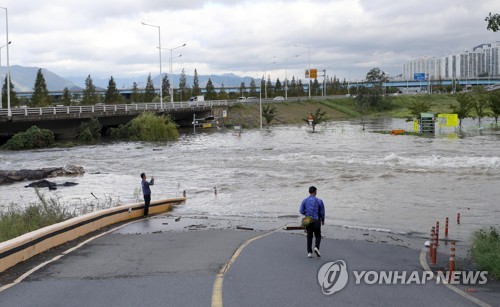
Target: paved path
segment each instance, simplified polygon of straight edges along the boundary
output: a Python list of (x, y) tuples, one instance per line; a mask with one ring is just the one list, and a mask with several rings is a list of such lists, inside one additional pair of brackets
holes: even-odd
[[(349, 270), (377, 270), (422, 271), (419, 260), (420, 251), (398, 246), (360, 241), (324, 239), (321, 247), (322, 257), (306, 258), (304, 236), (291, 233), (274, 232), (260, 238), (266, 232), (244, 231), (230, 229), (175, 231), (159, 231), (160, 226), (173, 221), (164, 217), (140, 221), (98, 238), (69, 254), (37, 271), (22, 282), (0, 293), (0, 306), (210, 306), (215, 295), (214, 284), (217, 275), (230, 260), (235, 260), (222, 277), (222, 301), (225, 306), (350, 306), (354, 305), (365, 306), (476, 306), (475, 304), (441, 285), (429, 282), (424, 285), (356, 285), (351, 275), (344, 289), (330, 296), (324, 295), (317, 281), (318, 270), (326, 261), (345, 260)], [(236, 254), (238, 247), (256, 237)]]

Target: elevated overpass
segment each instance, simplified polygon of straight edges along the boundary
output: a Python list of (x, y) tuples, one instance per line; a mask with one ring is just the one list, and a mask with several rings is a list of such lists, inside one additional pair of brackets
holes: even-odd
[(224, 107), (229, 106), (231, 102), (224, 100), (220, 101), (188, 102), (163, 103), (163, 109), (159, 103), (148, 103), (82, 106), (59, 106), (35, 108), (28, 107), (16, 108), (11, 109), (12, 116), (9, 117), (7, 109), (0, 109), (0, 137), (8, 137), (18, 132), (24, 131), (34, 125), (40, 128), (49, 129), (53, 131), (57, 137), (64, 138), (68, 138), (72, 137), (74, 133), (74, 129), (84, 122), (92, 118), (97, 118), (104, 128), (115, 127), (121, 124), (126, 124), (136, 116), (144, 112), (152, 112), (162, 115), (170, 115), (177, 124), (181, 126), (190, 126), (194, 113), (198, 117), (208, 116), (214, 107)]

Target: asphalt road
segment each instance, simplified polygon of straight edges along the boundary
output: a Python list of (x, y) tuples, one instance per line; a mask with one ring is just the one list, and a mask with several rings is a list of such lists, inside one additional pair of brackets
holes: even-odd
[[(353, 306), (477, 306), (444, 286), (429, 282), (424, 285), (378, 285), (356, 284), (351, 271), (372, 270), (422, 271), (419, 260), (420, 251), (405, 247), (362, 241), (324, 239), (321, 247), (322, 257), (306, 258), (305, 237), (299, 232), (291, 233), (275, 232), (249, 243), (239, 254), (233, 255), (238, 248), (249, 239), (261, 236), (264, 232), (229, 229), (207, 230), (159, 231), (163, 219), (152, 219), (140, 221), (94, 240), (71, 253), (37, 271), (20, 283), (0, 293), (0, 306), (211, 306), (214, 284), (217, 275), (230, 259), (235, 260), (223, 276), (222, 301), (225, 306)], [(323, 264), (337, 260), (345, 261), (349, 274), (349, 281), (344, 289), (331, 295), (323, 294), (317, 278), (318, 271)]]

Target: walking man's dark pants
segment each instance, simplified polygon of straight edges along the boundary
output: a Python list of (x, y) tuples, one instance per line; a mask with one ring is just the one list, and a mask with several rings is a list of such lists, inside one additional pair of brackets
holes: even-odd
[(310, 224), (307, 228), (307, 249), (308, 253), (312, 253), (312, 248), (313, 234), (315, 238), (315, 247), (320, 248), (321, 236), (321, 222), (320, 220), (316, 220)]

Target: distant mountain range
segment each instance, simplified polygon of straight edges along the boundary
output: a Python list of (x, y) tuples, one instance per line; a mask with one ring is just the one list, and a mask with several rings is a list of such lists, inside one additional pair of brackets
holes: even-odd
[[(81, 90), (85, 88), (85, 81), (88, 76), (82, 76), (62, 77), (46, 69), (42, 68), (42, 72), (44, 76), (48, 91), (61, 91), (66, 87), (71, 90)], [(10, 66), (11, 80), (14, 86), (16, 92), (32, 92), (38, 70), (38, 67), (25, 67), (17, 65)], [(248, 88), (252, 77), (240, 77), (233, 74), (224, 74), (222, 75), (198, 75), (200, 87), (204, 88), (210, 78), (215, 87), (219, 87), (223, 84), (226, 88), (231, 87), (239, 87), (243, 81)], [(147, 75), (142, 77), (126, 78), (122, 78), (118, 76), (113, 76), (118, 89), (132, 88), (133, 83), (136, 82), (139, 88), (145, 87)], [(107, 78), (100, 78), (91, 76), (93, 83), (96, 87), (105, 90), (107, 87), (111, 76)], [(171, 83), (177, 88), (180, 75), (174, 73)], [(153, 81), (156, 89), (159, 87), (160, 75), (153, 76)], [(6, 71), (6, 67), (2, 66), (0, 76), (2, 83), (5, 78)], [(187, 84), (192, 87), (193, 81), (193, 75), (186, 75)]]

